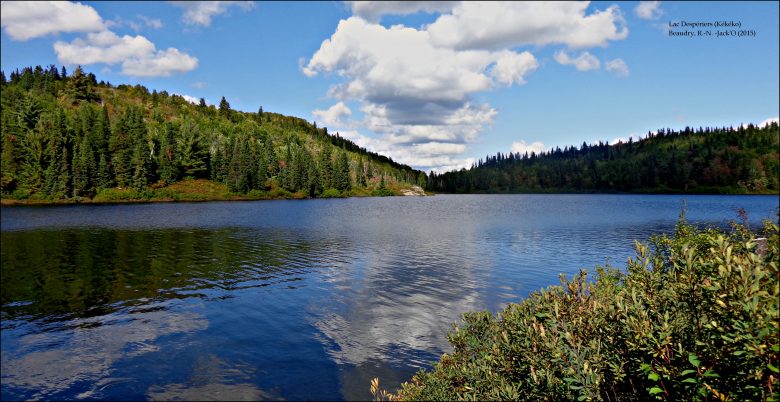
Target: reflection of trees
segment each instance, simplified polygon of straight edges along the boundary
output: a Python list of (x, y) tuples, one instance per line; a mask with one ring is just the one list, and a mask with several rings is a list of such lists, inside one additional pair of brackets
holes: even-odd
[[(211, 400), (220, 401), (224, 400), (241, 401), (249, 401), (279, 399), (249, 383), (252, 379), (250, 374), (254, 374), (255, 368), (246, 365), (228, 364), (214, 355), (209, 355), (200, 359), (193, 368), (193, 375), (184, 383), (174, 383), (163, 386), (155, 385), (150, 387), (147, 391), (147, 399), (152, 400), (197, 400), (204, 401)], [(244, 381), (236, 384), (237, 380)]]
[(230, 229), (214, 230), (159, 230), (139, 231), (103, 229), (17, 232), (2, 232), (2, 284), (1, 291), (4, 318), (31, 314), (38, 317), (64, 313), (80, 317), (104, 314), (117, 307), (114, 303), (153, 298), (183, 297), (187, 295), (206, 295), (208, 289), (234, 289), (248, 283), (253, 286), (261, 286), (292, 279), (288, 276), (304, 273), (305, 267), (299, 262), (289, 260), (291, 255), (312, 255), (306, 242), (290, 239), (289, 234)]

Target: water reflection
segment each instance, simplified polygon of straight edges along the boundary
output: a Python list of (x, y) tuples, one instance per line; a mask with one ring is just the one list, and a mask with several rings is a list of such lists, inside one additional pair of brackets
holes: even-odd
[(280, 398), (271, 393), (261, 390), (251, 383), (252, 375), (256, 370), (251, 365), (244, 363), (228, 363), (213, 355), (208, 355), (199, 359), (195, 364), (192, 375), (185, 382), (151, 386), (147, 391), (146, 396), (148, 400), (158, 401), (185, 400), (216, 401), (230, 400), (235, 401), (276, 400)]
[[(484, 309), (494, 311), (536, 289), (557, 283), (559, 273), (569, 274), (608, 261), (619, 267), (633, 251), (633, 242), (672, 229), (680, 209), (680, 196), (539, 196), (440, 196), (424, 198), (368, 199), (102, 206), (3, 209), (0, 256), (0, 307), (2, 347), (1, 399), (367, 399), (369, 379), (379, 376), (384, 387), (393, 388), (449, 349), (446, 334), (463, 312)], [(719, 225), (736, 217), (734, 208), (745, 207), (754, 219), (771, 216), (778, 204), (777, 197), (688, 197), (689, 219)]]
[[(158, 343), (161, 337), (176, 334), (188, 335), (207, 328), (208, 323), (201, 314), (190, 311), (175, 311), (167, 308), (166, 302), (161, 305), (151, 305), (139, 317), (133, 308), (98, 317), (73, 319), (63, 323), (62, 327), (55, 332), (23, 333), (17, 337), (3, 336), (2, 381), (5, 393), (14, 394), (13, 390), (35, 390), (32, 394), (22, 393), (22, 399), (47, 399), (101, 397), (100, 390), (115, 381), (112, 377), (112, 368), (119, 360), (137, 357), (160, 351)], [(63, 396), (58, 393), (68, 389), (79, 390), (77, 395)]]

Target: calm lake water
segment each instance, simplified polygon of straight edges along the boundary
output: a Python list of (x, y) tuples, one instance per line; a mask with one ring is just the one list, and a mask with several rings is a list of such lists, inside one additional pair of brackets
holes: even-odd
[(2, 207), (1, 228), (2, 399), (107, 399), (111, 400), (174, 399), (368, 399), (370, 378), (380, 376), (383, 387), (393, 389), (419, 369), (428, 367), (449, 348), (445, 335), (463, 312), (474, 310), (496, 311), (540, 288), (558, 283), (558, 276), (609, 262), (621, 268), (633, 253), (633, 241), (672, 230), (685, 199), (689, 221), (725, 227), (744, 207), (756, 228), (762, 218), (776, 219), (777, 196), (508, 195), (442, 195), (430, 197), (360, 198), (355, 199), (35, 207)]

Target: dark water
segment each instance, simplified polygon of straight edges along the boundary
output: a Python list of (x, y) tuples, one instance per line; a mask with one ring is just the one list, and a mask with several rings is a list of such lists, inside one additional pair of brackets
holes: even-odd
[(690, 221), (719, 226), (737, 218), (737, 208), (746, 208), (755, 227), (763, 217), (776, 219), (777, 197), (749, 196), (497, 195), (450, 196), (324, 200), (2, 208), (2, 390), (1, 399), (369, 399), (369, 380), (377, 375), (391, 389), (449, 349), (445, 334), (464, 311), (485, 309), (495, 311), (539, 288), (558, 283), (558, 273), (570, 274), (608, 261), (620, 267), (633, 252), (633, 242), (672, 229), (685, 198)]

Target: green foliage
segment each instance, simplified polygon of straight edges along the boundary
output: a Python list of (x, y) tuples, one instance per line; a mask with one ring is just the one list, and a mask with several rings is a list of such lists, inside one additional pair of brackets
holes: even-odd
[(453, 193), (574, 192), (705, 193), (735, 194), (754, 193), (780, 194), (780, 139), (777, 122), (762, 127), (748, 126), (694, 130), (688, 127), (679, 131), (664, 129), (648, 134), (643, 140), (611, 145), (602, 142), (592, 145), (584, 144), (578, 149), (574, 147), (559, 148), (540, 154), (499, 153), (481, 160), (470, 169), (430, 175), (427, 188), (435, 191)]
[(386, 188), (378, 188), (374, 190), (371, 193), (372, 196), (380, 196), (378, 197), (392, 196), (396, 195), (394, 191), (390, 189)]
[[(79, 67), (69, 76), (52, 66), (46, 69), (37, 66), (14, 71), (2, 85), (0, 127), (2, 132), (0, 178), (0, 191), (3, 197), (50, 200), (83, 198), (101, 194), (103, 200), (127, 196), (124, 190), (131, 187), (141, 194), (160, 194), (164, 198), (172, 198), (148, 188), (154, 183), (156, 189), (189, 179), (210, 179), (239, 196), (250, 193), (264, 197), (317, 197), (324, 189), (335, 188), (342, 197), (355, 187), (367, 192), (366, 175), (353, 173), (351, 161), (361, 160), (358, 171), (370, 170), (371, 166), (385, 170), (407, 184), (414, 184), (420, 172), (359, 147), (352, 142), (302, 119), (265, 111), (261, 106), (256, 114), (233, 110), (223, 96), (218, 108), (204, 104), (194, 105), (178, 96), (140, 86), (98, 84), (94, 75)], [(110, 188), (118, 190), (116, 194), (99, 190)], [(369, 168), (362, 164), (364, 158)]]
[(340, 191), (336, 189), (332, 188), (327, 188), (329, 189), (324, 190), (322, 194), (319, 196), (322, 198), (337, 198), (342, 197), (342, 195)]
[(743, 225), (734, 225), (735, 230), (728, 235), (713, 229), (697, 229), (681, 220), (673, 236), (654, 237), (648, 245), (636, 243), (637, 257), (629, 260), (626, 272), (608, 267), (598, 267), (595, 281), (587, 281), (587, 273), (582, 271), (571, 279), (562, 278), (561, 284), (534, 293), (518, 304), (511, 304), (495, 316), (487, 312), (468, 313), (463, 316), (463, 323), (448, 335), (454, 350), (452, 355), (443, 355), (432, 371), (420, 371), (394, 395), (371, 386), (378, 399), (467, 400), (527, 399), (534, 400), (779, 400), (780, 330), (778, 305), (780, 286), (778, 224), (767, 220), (760, 238), (753, 234)]

